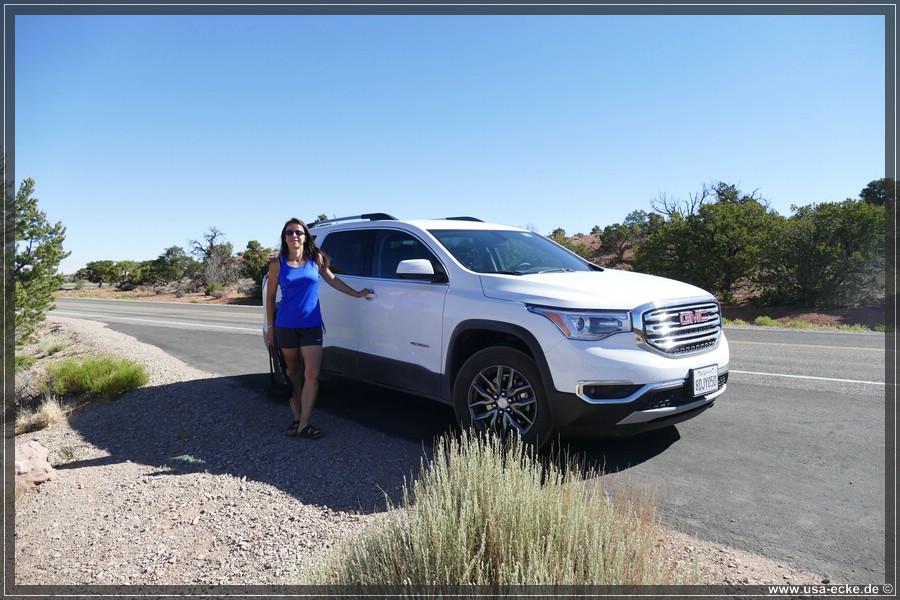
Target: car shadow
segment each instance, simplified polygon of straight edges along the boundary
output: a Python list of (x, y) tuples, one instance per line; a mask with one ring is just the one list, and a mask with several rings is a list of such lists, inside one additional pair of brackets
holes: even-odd
[(680, 435), (675, 425), (671, 425), (662, 429), (625, 437), (604, 438), (589, 440), (580, 440), (565, 442), (561, 445), (563, 457), (567, 454), (584, 467), (603, 474), (611, 474), (621, 472), (647, 461), (663, 453), (671, 446), (680, 440)]
[[(129, 461), (154, 467), (153, 477), (199, 472), (244, 478), (272, 486), (307, 504), (320, 505), (336, 511), (379, 512), (401, 504), (404, 486), (418, 475), (432, 455), (437, 438), (459, 434), (452, 408), (431, 400), (360, 383), (323, 380), (313, 420), (326, 434), (319, 441), (286, 436), (285, 430), (292, 418), (286, 399), (270, 392), (268, 373), (203, 379), (134, 390), (114, 402), (90, 406), (69, 417), (70, 425), (87, 442), (108, 452), (108, 456), (59, 464), (57, 469), (70, 469)], [(662, 452), (679, 438), (674, 426), (661, 432), (624, 439), (571, 442), (565, 447), (585, 464), (602, 465), (604, 472), (619, 471), (643, 462)]]

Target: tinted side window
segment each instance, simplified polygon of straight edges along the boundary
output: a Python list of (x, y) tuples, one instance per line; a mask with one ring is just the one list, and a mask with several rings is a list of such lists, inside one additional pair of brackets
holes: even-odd
[(340, 274), (352, 276), (365, 276), (365, 262), (370, 232), (366, 231), (344, 231), (342, 232), (333, 232), (326, 236), (321, 248), (331, 259), (330, 269), (335, 275)]
[(404, 260), (415, 259), (428, 259), (432, 264), (436, 273), (442, 272), (442, 268), (438, 260), (422, 242), (408, 233), (402, 231), (388, 230), (378, 230), (376, 234), (374, 248), (373, 277), (397, 279), (396, 270), (399, 263)]

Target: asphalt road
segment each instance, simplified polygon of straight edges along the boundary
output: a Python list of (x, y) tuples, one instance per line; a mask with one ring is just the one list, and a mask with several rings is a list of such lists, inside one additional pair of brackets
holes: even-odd
[[(681, 531), (829, 576), (834, 582), (856, 584), (883, 583), (893, 575), (893, 555), (886, 566), (885, 515), (895, 511), (891, 500), (886, 500), (885, 409), (885, 335), (753, 328), (729, 328), (725, 331), (731, 344), (731, 373), (726, 394), (708, 412), (675, 427), (631, 438), (573, 443), (570, 448), (592, 465), (602, 466), (607, 474), (602, 481), (613, 487), (636, 486), (653, 494), (665, 523)], [(262, 314), (259, 307), (68, 299), (57, 299), (58, 315), (107, 322), (110, 328), (155, 345), (198, 369), (228, 377), (248, 392), (264, 398), (268, 381), (268, 361), (261, 337)], [(452, 409), (423, 399), (358, 384), (333, 382), (323, 384), (318, 409), (340, 414), (352, 425), (375, 427), (397, 437), (398, 443), (428, 444), (453, 422)]]

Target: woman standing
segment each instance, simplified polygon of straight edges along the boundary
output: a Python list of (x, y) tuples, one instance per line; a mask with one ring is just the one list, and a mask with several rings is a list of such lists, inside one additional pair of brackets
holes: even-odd
[[(289, 403), (295, 419), (287, 430), (288, 435), (316, 439), (322, 437), (322, 431), (314, 426), (309, 421), (317, 396), (322, 355), (323, 323), (319, 301), (319, 283), (320, 277), (337, 290), (353, 297), (362, 298), (373, 292), (367, 288), (356, 291), (336, 277), (329, 269), (329, 258), (315, 244), (305, 223), (293, 217), (282, 228), (280, 254), (270, 262), (266, 293), (267, 343), (281, 349), (285, 361), (287, 374), (293, 384), (293, 392)], [(276, 291), (280, 284), (282, 297), (276, 314), (275, 305)], [(301, 378), (300, 365), (301, 356), (305, 367)]]

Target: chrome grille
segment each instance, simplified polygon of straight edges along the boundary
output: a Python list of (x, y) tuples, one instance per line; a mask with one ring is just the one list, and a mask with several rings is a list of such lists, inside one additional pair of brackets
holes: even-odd
[(649, 348), (668, 355), (686, 355), (703, 351), (715, 347), (718, 343), (721, 332), (721, 318), (719, 305), (715, 302), (707, 302), (663, 307), (650, 310), (643, 314), (643, 341)]

